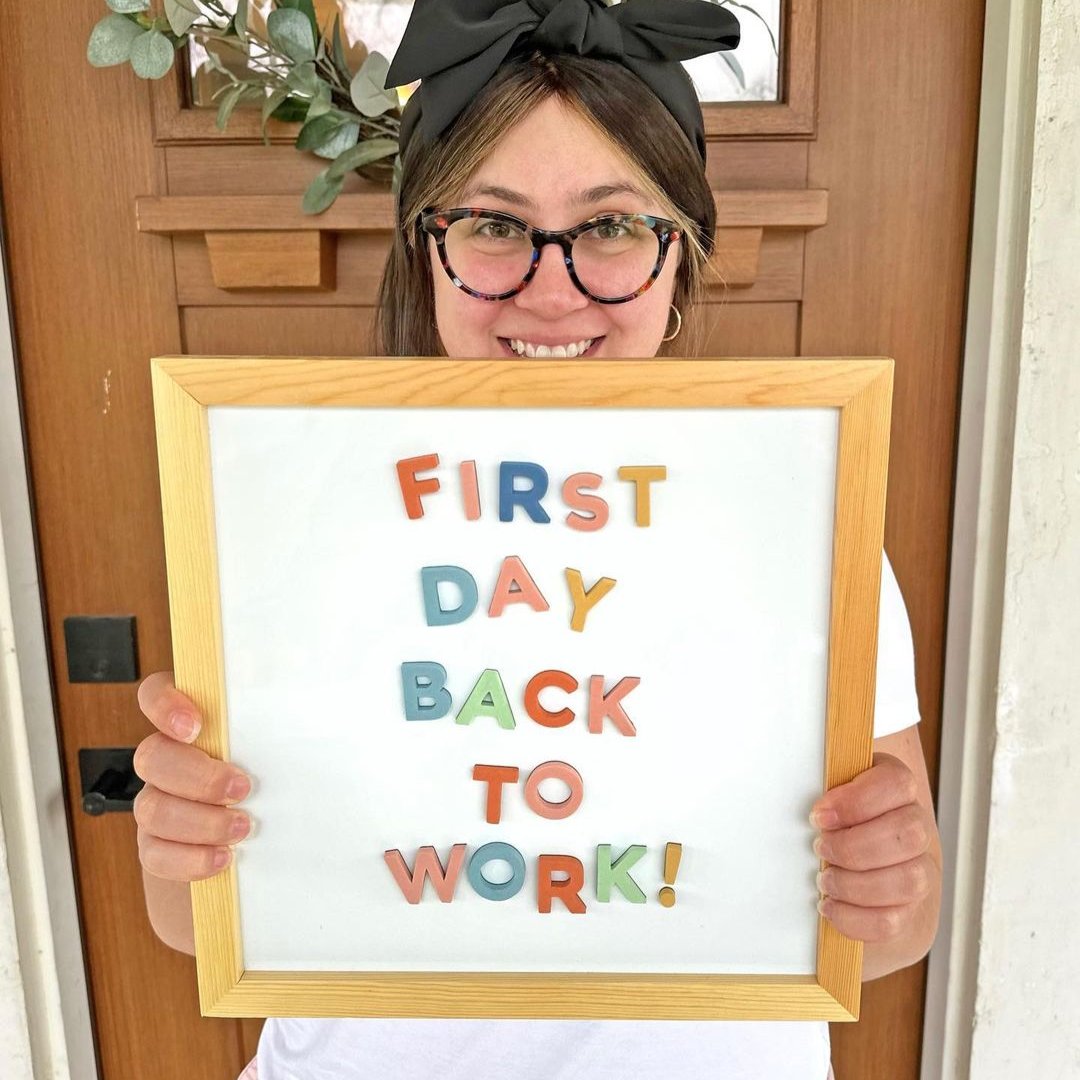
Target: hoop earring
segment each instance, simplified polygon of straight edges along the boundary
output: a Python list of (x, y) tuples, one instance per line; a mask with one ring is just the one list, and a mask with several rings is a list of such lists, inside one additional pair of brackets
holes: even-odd
[(682, 321), (682, 317), (678, 308), (673, 303), (670, 308), (674, 310), (677, 318), (677, 324), (674, 332), (670, 336), (666, 336), (661, 339), (664, 342), (670, 341), (677, 337), (681, 329)]

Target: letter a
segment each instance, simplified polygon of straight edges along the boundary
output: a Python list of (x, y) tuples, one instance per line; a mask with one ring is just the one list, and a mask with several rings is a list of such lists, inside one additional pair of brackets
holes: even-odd
[(516, 724), (499, 671), (487, 668), (480, 676), (456, 717), (456, 724), (470, 724), (478, 716), (492, 716), (502, 728), (514, 729)]
[(499, 576), (493, 592), (488, 614), (492, 617), (500, 616), (508, 603), (523, 602), (539, 612), (549, 611), (549, 604), (543, 596), (520, 558), (516, 556), (507, 556), (503, 561)]

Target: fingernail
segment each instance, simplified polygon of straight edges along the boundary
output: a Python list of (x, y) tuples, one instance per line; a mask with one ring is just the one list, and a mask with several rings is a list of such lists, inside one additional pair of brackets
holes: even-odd
[(835, 810), (827, 809), (819, 809), (810, 813), (810, 821), (812, 825), (818, 828), (829, 828), (835, 826), (839, 821), (839, 816)]
[(819, 893), (824, 894), (827, 892), (823, 884), (824, 876), (824, 871), (818, 871), (816, 875), (816, 888)]
[(213, 864), (214, 868), (219, 870), (228, 864), (231, 858), (231, 851), (227, 848), (221, 848), (216, 850), (213, 859)]
[(184, 711), (175, 711), (170, 714), (169, 720), (171, 729), (177, 738), (187, 741), (196, 734), (198, 727), (195, 717)]
[(826, 898), (823, 897), (819, 899), (817, 905), (817, 909), (821, 915), (827, 915), (826, 909), (826, 905), (828, 902)]
[(814, 853), (820, 857), (823, 857), (823, 843), (821, 837), (815, 837), (812, 845)]
[(230, 825), (230, 836), (235, 839), (240, 839), (248, 835), (251, 825), (251, 819), (245, 814), (242, 813), (233, 819)]
[(240, 775), (235, 775), (228, 783), (226, 790), (226, 795), (229, 800), (238, 800), (242, 799), (248, 795), (250, 791), (250, 782), (246, 776)]

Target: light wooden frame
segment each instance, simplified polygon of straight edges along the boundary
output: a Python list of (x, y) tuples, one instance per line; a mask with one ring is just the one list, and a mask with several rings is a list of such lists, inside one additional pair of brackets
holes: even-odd
[[(702, 102), (706, 138), (757, 138), (775, 136), (810, 138), (815, 134), (819, 0), (782, 0), (780, 28), (781, 49), (778, 88), (779, 99), (774, 102)], [(186, 73), (179, 62), (167, 78), (149, 81), (155, 143), (159, 145), (261, 142), (263, 137), (257, 109), (238, 109), (233, 113), (224, 132), (216, 127), (216, 108), (194, 108), (187, 104)], [(272, 120), (266, 128), (270, 142), (293, 143), (302, 124)], [(186, 52), (180, 54), (186, 64)]]
[[(217, 759), (229, 756), (207, 411), (211, 405), (311, 405), (391, 407), (568, 407), (572, 408), (837, 407), (839, 420), (828, 667), (824, 789), (847, 782), (871, 765), (879, 597), (894, 360), (889, 358), (568, 360), (505, 360), (160, 357), (151, 361), (158, 446), (176, 684), (200, 706), (205, 722), (196, 744)], [(843, 937), (824, 917), (819, 920), (816, 975), (422, 972), (248, 972), (243, 969), (236, 870), (235, 865), (209, 879), (191, 883), (201, 1011), (208, 1016), (353, 1016), (420, 1017), (858, 1020), (863, 943)]]

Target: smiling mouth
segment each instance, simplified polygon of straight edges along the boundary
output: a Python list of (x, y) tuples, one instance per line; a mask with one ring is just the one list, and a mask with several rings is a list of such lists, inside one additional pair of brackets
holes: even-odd
[[(588, 358), (596, 354), (600, 346), (607, 339), (605, 334), (594, 339), (588, 349), (584, 352), (575, 357), (566, 359), (577, 359)], [(526, 355), (517, 353), (510, 345), (509, 339), (499, 337), (498, 340), (505, 355), (520, 359), (526, 359)], [(565, 359), (562, 357), (552, 357), (528, 357), (539, 359)]]

